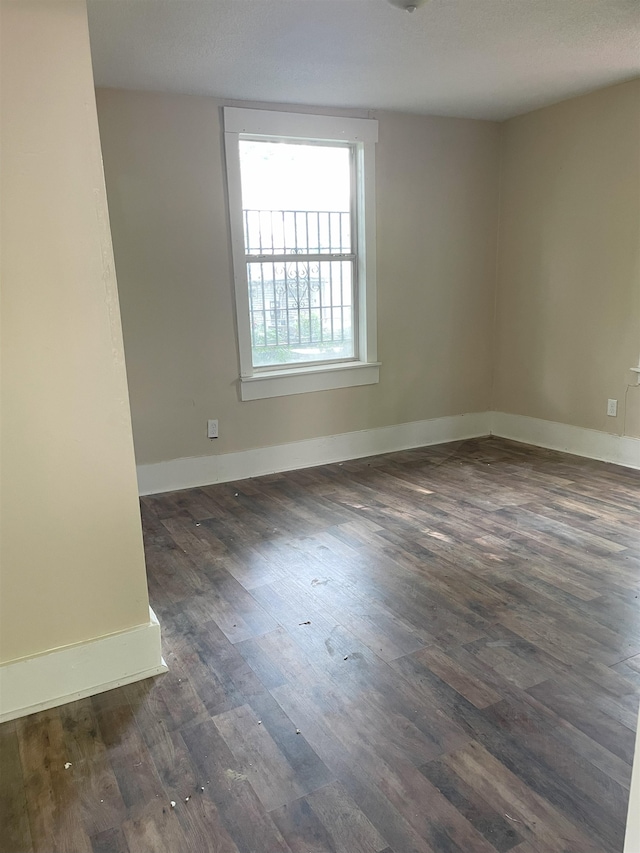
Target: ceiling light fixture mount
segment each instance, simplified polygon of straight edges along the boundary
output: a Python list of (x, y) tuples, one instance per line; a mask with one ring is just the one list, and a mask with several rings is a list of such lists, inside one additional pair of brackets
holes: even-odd
[(421, 6), (430, 1), (428, 0), (388, 0), (389, 3), (395, 7), (408, 12), (412, 13)]

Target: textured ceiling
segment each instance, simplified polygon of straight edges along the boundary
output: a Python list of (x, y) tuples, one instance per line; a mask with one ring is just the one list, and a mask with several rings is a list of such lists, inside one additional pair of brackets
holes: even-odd
[(478, 118), (502, 119), (640, 74), (640, 0), (430, 0), (410, 14), (383, 0), (89, 0), (89, 18), (96, 85), (210, 95), (221, 98), (299, 104), (387, 109)]

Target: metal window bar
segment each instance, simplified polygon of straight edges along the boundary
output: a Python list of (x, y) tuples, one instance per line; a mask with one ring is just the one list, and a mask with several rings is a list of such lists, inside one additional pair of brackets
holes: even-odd
[[(310, 265), (308, 262), (306, 266), (307, 280), (308, 317), (309, 327), (309, 334), (310, 342), (313, 341), (312, 303), (312, 292), (311, 269)], [(305, 212), (305, 226), (306, 248), (308, 252), (309, 246), (309, 216), (308, 212)]]
[(330, 305), (330, 315), (331, 337), (332, 342), (335, 338), (334, 325), (333, 292), (333, 264), (330, 264), (329, 271), (329, 283)]
[[(352, 341), (355, 349), (354, 333), (357, 319), (354, 315), (356, 262), (355, 253), (343, 250), (351, 244), (352, 224), (351, 213), (343, 211), (297, 211), (244, 209), (243, 214), (247, 265), (260, 267), (258, 279), (252, 271), (249, 275), (252, 347), (264, 351), (285, 345), (327, 344)], [(349, 304), (345, 303), (345, 272), (347, 263), (350, 268), (351, 291)], [(266, 289), (273, 293), (272, 311), (267, 305)], [(338, 271), (340, 292), (337, 299), (335, 275)], [(303, 315), (307, 317), (308, 329), (304, 330)], [(259, 333), (258, 316), (262, 322), (262, 334)], [(345, 314), (351, 318), (345, 325)], [(339, 316), (339, 330), (335, 325)], [(319, 320), (314, 328), (314, 319)]]
[(324, 343), (324, 323), (323, 310), (322, 287), (322, 282), (320, 265), (318, 263), (318, 306), (319, 326), (320, 342)]
[[(346, 316), (352, 315), (351, 289), (347, 287), (345, 277), (348, 270), (352, 278), (354, 262), (350, 259), (324, 258), (322, 262), (311, 262), (305, 257), (297, 256), (286, 263), (275, 263), (271, 261), (251, 262), (249, 271), (250, 309), (254, 321), (253, 345), (258, 346), (280, 346), (285, 344), (322, 342), (343, 341), (349, 337), (350, 323), (346, 322)], [(265, 330), (267, 339), (263, 343), (261, 330)]]
[(343, 270), (341, 265), (340, 270), (340, 318), (341, 338), (344, 342), (344, 302), (343, 279)]
[(264, 281), (264, 277), (262, 267), (261, 270), (261, 305), (262, 309), (263, 325), (264, 345), (267, 345), (267, 328), (268, 330), (266, 307), (266, 299)]
[[(245, 251), (248, 256), (277, 256), (289, 254), (352, 254), (351, 213), (347, 211), (303, 211), (243, 209), (244, 223)], [(283, 232), (279, 236), (274, 213)], [(301, 234), (306, 235), (306, 246), (301, 245)], [(322, 239), (325, 234), (329, 239)]]

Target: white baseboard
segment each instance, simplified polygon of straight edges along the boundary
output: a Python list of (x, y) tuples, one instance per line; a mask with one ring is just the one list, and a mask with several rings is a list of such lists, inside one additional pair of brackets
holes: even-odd
[(148, 495), (297, 469), (491, 434), (521, 442), (634, 468), (640, 469), (640, 439), (612, 434), (534, 418), (497, 412), (482, 412), (446, 417), (336, 435), (219, 455), (183, 458), (137, 466), (139, 495)]
[(137, 469), (139, 493), (145, 495), (243, 479), (271, 473), (287, 471), (435, 444), (487, 435), (490, 431), (490, 413), (485, 412), (439, 418), (341, 434), (268, 447), (212, 456), (182, 458), (158, 463), (139, 465)]
[(629, 436), (622, 436), (540, 419), (492, 411), (490, 418), (490, 434), (516, 441), (633, 468), (640, 469), (640, 439)]
[(150, 607), (150, 622), (122, 632), (66, 647), (44, 654), (8, 663), (0, 667), (0, 723), (66, 703), (165, 672), (167, 668), (161, 654), (160, 625)]

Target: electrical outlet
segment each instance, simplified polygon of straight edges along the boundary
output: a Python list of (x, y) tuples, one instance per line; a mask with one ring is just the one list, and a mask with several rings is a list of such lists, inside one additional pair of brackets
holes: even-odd
[(617, 409), (618, 401), (615, 399), (608, 399), (607, 408), (607, 415), (613, 417), (617, 417)]
[(207, 437), (210, 439), (214, 439), (219, 437), (218, 426), (218, 419), (209, 419), (207, 423)]

